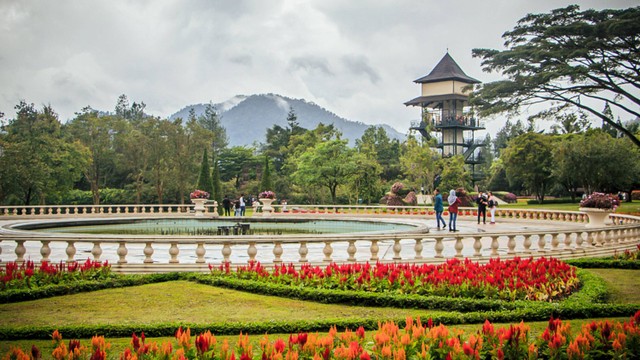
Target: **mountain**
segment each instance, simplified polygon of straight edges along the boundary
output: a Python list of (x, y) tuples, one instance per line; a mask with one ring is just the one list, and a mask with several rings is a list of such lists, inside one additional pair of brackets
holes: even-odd
[[(360, 138), (364, 132), (370, 125), (345, 119), (311, 102), (307, 102), (303, 99), (294, 99), (275, 94), (262, 94), (246, 96), (242, 95), (236, 96), (222, 103), (214, 104), (221, 118), (221, 123), (226, 129), (230, 146), (250, 145), (256, 142), (265, 143), (266, 130), (274, 125), (278, 125), (284, 127), (288, 126), (286, 120), (290, 107), (293, 108), (300, 126), (307, 129), (313, 129), (321, 122), (325, 124), (334, 124), (343, 134), (343, 138), (349, 140), (350, 145), (354, 144), (356, 139)], [(203, 114), (206, 104), (196, 104), (187, 106), (169, 117), (173, 120), (179, 117), (186, 120), (192, 107), (197, 115)], [(389, 138), (403, 140), (406, 136), (387, 125), (379, 125), (385, 128)]]

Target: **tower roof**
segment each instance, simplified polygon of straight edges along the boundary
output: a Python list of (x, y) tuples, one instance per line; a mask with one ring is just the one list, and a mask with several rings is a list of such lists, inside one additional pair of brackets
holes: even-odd
[(456, 80), (467, 83), (480, 83), (480, 81), (471, 77), (467, 76), (464, 72), (447, 51), (445, 55), (429, 74), (414, 81), (416, 83), (427, 83), (451, 80)]

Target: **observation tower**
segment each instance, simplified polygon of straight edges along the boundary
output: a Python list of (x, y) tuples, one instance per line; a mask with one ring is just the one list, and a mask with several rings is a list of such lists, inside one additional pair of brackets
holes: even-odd
[(429, 74), (414, 81), (416, 83), (421, 84), (421, 95), (405, 103), (406, 106), (420, 106), (422, 110), (422, 121), (412, 121), (410, 129), (419, 131), (425, 138), (430, 139), (433, 132), (438, 140), (437, 147), (441, 149), (443, 158), (462, 154), (471, 171), (473, 182), (483, 179), (483, 174), (475, 171), (475, 165), (483, 162), (476, 156), (476, 150), (484, 144), (475, 140), (475, 130), (484, 130), (484, 126), (476, 119), (473, 110), (468, 103), (469, 91), (464, 88), (469, 85), (480, 83), (480, 81), (466, 75), (452, 57), (447, 52)]

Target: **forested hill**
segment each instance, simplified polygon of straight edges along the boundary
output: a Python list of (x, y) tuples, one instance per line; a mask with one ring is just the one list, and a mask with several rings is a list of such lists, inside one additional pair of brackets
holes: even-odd
[[(226, 129), (229, 140), (231, 146), (240, 145), (250, 145), (255, 142), (265, 142), (266, 130), (274, 125), (287, 126), (286, 118), (290, 108), (293, 108), (300, 126), (309, 129), (315, 128), (319, 123), (334, 124), (342, 133), (344, 139), (349, 139), (352, 146), (356, 138), (360, 138), (364, 132), (370, 125), (345, 119), (313, 103), (300, 99), (294, 99), (274, 94), (260, 94), (262, 95), (237, 96), (223, 103), (216, 104), (217, 111), (221, 118), (221, 123)], [(169, 117), (173, 119), (179, 117), (186, 120), (192, 107), (198, 116), (204, 112), (206, 104), (188, 105)], [(387, 125), (382, 125), (390, 138), (403, 140), (406, 136)]]

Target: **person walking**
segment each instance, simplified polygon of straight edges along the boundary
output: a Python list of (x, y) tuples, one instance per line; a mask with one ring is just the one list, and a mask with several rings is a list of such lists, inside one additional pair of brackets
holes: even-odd
[(458, 208), (462, 201), (456, 196), (456, 192), (452, 189), (449, 194), (448, 199), (449, 207), (448, 205), (449, 217), (449, 230), (454, 232), (458, 231), (456, 228), (456, 224), (458, 212)]
[(229, 195), (225, 195), (224, 199), (223, 199), (222, 203), (224, 210), (224, 215), (226, 216), (230, 216), (231, 202), (231, 201), (228, 196)]
[(497, 198), (491, 193), (493, 192), (489, 192), (488, 205), (490, 212), (490, 224), (495, 225), (495, 213), (497, 205)]
[(488, 199), (486, 193), (480, 193), (477, 199), (478, 209), (478, 224), (480, 224), (481, 215), (482, 216), (483, 224), (486, 224), (486, 211), (488, 203)]
[(434, 210), (436, 214), (437, 225), (437, 229), (440, 230), (440, 222), (442, 222), (442, 229), (445, 229), (447, 225), (445, 221), (442, 217), (443, 211), (444, 211), (442, 195), (440, 194), (439, 189), (435, 189), (434, 192)]

